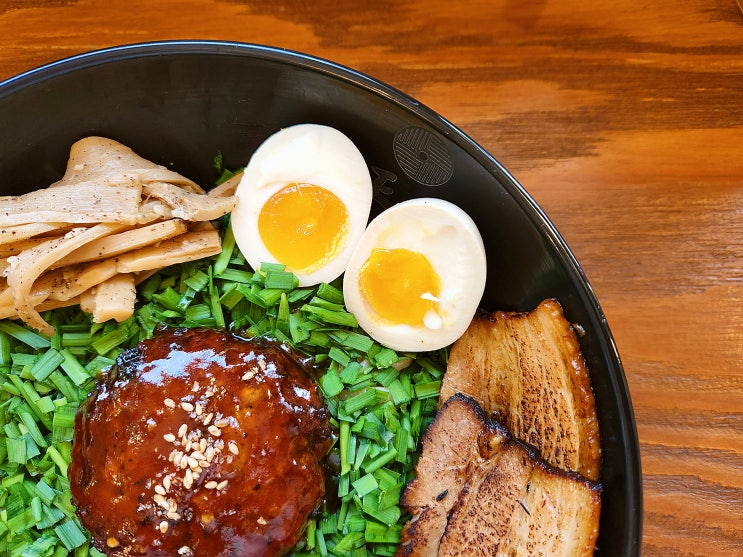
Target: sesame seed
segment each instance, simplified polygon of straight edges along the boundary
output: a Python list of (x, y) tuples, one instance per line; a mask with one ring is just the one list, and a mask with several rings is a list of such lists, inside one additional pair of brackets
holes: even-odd
[(218, 484), (216, 488), (217, 490), (221, 490), (225, 489), (228, 483), (228, 480), (223, 480)]
[(191, 441), (189, 440), (186, 445), (184, 449), (184, 450), (186, 453), (190, 452), (193, 447), (193, 441)]
[(153, 499), (158, 505), (162, 505), (162, 503), (166, 501), (165, 497), (163, 495), (159, 494), (155, 494), (153, 497)]
[(165, 476), (163, 479), (163, 484), (165, 491), (170, 490), (171, 486), (171, 477), (169, 476)]
[(173, 449), (169, 455), (168, 458), (169, 461), (173, 463), (174, 459), (178, 452), (177, 449)]
[(185, 423), (180, 426), (180, 427), (178, 431), (178, 437), (183, 439), (186, 435), (188, 431), (188, 427)]
[(252, 370), (247, 372), (242, 376), (241, 380), (246, 380), (246, 381), (251, 379), (255, 376), (256, 372)]
[(207, 460), (207, 461), (211, 462), (215, 454), (215, 448), (211, 446), (210, 446), (206, 449), (205, 454), (205, 456)]
[(175, 435), (171, 433), (168, 433), (163, 436), (164, 440), (170, 443), (174, 442), (176, 439)]
[(201, 453), (204, 453), (207, 447), (207, 440), (204, 438), (202, 438), (199, 443), (199, 449)]
[(165, 399), (164, 400), (164, 405), (169, 408), (174, 409), (176, 405), (174, 400), (170, 399), (171, 398), (167, 398)]
[(177, 550), (179, 555), (184, 555), (189, 556), (187, 555), (192, 555), (192, 551), (190, 547), (188, 546), (183, 546)]
[(194, 458), (196, 460), (203, 460), (206, 456), (201, 452), (197, 450), (195, 450), (191, 452), (190, 457)]
[(114, 548), (119, 546), (119, 541), (114, 537), (108, 537), (106, 541), (106, 545), (110, 548)]
[(225, 426), (229, 425), (229, 421), (226, 419), (220, 419), (216, 421), (214, 425), (215, 425), (220, 428), (227, 427)]
[(171, 519), (172, 520), (179, 520), (181, 517), (182, 516), (178, 513), (174, 511), (168, 511), (166, 514), (167, 518)]
[(216, 425), (212, 425), (208, 427), (208, 432), (218, 438), (221, 434), (221, 430)]
[(180, 406), (184, 411), (188, 412), (192, 412), (194, 409), (194, 405), (188, 402), (181, 402)]
[(192, 456), (188, 456), (190, 457), (187, 457), (188, 462), (188, 466), (192, 469), (197, 467), (198, 465), (198, 461), (194, 458)]
[(182, 455), (184, 456), (180, 459), (179, 466), (180, 468), (184, 470), (188, 467), (188, 460), (187, 455)]
[(204, 426), (208, 426), (212, 420), (214, 415), (213, 413), (209, 413), (203, 420), (202, 422)]
[(192, 391), (195, 392), (199, 390), (200, 389), (200, 385), (198, 382), (194, 382), (192, 387)]
[(239, 449), (237, 445), (237, 444), (232, 441), (227, 445), (229, 450), (232, 454), (237, 455), (239, 454)]
[(185, 489), (191, 489), (191, 488), (193, 484), (193, 477), (191, 469), (187, 469), (183, 479), (183, 485)]
[(218, 485), (218, 482), (214, 481), (210, 481), (203, 485), (207, 489), (216, 489)]
[(199, 403), (198, 402), (195, 406), (195, 412), (197, 416), (201, 416), (203, 412), (203, 406)]
[(257, 519), (257, 522), (262, 525), (266, 525), (267, 523), (267, 522), (262, 516)]
[(159, 494), (164, 496), (167, 493), (165, 488), (161, 485), (156, 485), (154, 489), (155, 489), (155, 492)]
[(201, 469), (206, 468), (208, 468), (211, 464), (210, 462), (204, 459), (199, 461), (199, 466)]
[(162, 534), (166, 533), (169, 527), (169, 525), (167, 521), (161, 521), (159, 525), (159, 529)]
[(210, 398), (216, 394), (211, 388), (208, 388), (205, 393), (206, 398)]

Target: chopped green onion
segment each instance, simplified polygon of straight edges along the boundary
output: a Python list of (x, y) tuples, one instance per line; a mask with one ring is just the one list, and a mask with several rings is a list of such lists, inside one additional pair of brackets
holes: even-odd
[(344, 301), (343, 294), (341, 290), (327, 283), (321, 283), (318, 287), (316, 295), (320, 298), (333, 303), (343, 305)]
[(400, 542), (400, 536), (402, 529), (400, 526), (396, 526), (381, 524), (375, 522), (369, 521), (366, 526), (364, 533), (365, 538), (368, 542), (396, 544)]
[(106, 355), (126, 342), (130, 337), (130, 332), (127, 325), (127, 322), (122, 322), (119, 326), (115, 328), (108, 333), (98, 338), (91, 344), (91, 348), (100, 355)]
[(17, 438), (6, 437), (5, 441), (7, 452), (7, 458), (10, 463), (21, 464), (25, 464), (27, 460), (26, 451), (27, 444), (25, 438), (21, 437)]
[(42, 381), (48, 377), (64, 360), (64, 357), (56, 350), (52, 348), (43, 353), (34, 364), (30, 371), (34, 378), (38, 381)]
[(323, 323), (352, 327), (359, 326), (354, 315), (342, 310), (333, 310), (311, 304), (305, 304), (301, 309), (309, 314), (310, 319)]
[(69, 519), (53, 529), (68, 550), (72, 550), (82, 545), (87, 541), (87, 537), (74, 520)]
[(320, 378), (320, 384), (324, 394), (327, 397), (333, 397), (338, 395), (343, 390), (344, 386), (338, 375), (334, 371), (330, 370)]
[(287, 291), (296, 287), (299, 281), (293, 273), (282, 270), (268, 270), (265, 275), (264, 286), (267, 289), (281, 289)]
[(228, 266), (235, 248), (235, 240), (233, 231), (231, 225), (225, 226), (225, 228), (222, 238), (222, 248), (214, 263), (213, 267), (215, 276), (219, 276), (224, 274), (228, 270)]
[(376, 478), (370, 473), (368, 473), (352, 483), (352, 485), (358, 495), (362, 497), (367, 494), (374, 490), (378, 489), (378, 484)]
[(441, 385), (441, 381), (431, 381), (424, 383), (419, 383), (415, 385), (415, 394), (418, 399), (424, 399), (434, 397), (438, 397), (439, 395)]
[(413, 398), (413, 394), (407, 386), (398, 378), (391, 382), (388, 387), (391, 396), (396, 405), (402, 404), (409, 401)]
[(399, 360), (400, 358), (397, 353), (393, 350), (388, 348), (382, 348), (371, 357), (375, 365), (380, 368), (387, 368), (391, 366)]
[(79, 386), (91, 378), (88, 372), (71, 352), (67, 349), (63, 349), (61, 353), (62, 358), (61, 367), (72, 381), (75, 385)]
[(377, 399), (376, 392), (372, 389), (365, 389), (358, 394), (347, 399), (344, 403), (344, 410), (350, 415), (374, 403)]
[(11, 321), (0, 321), (0, 332), (3, 332), (15, 338), (24, 344), (36, 350), (50, 347), (51, 343), (49, 339), (38, 334), (18, 324)]
[(217, 272), (217, 266), (215, 262), (214, 269), (214, 277), (227, 283), (250, 283), (255, 275), (251, 272), (244, 270), (229, 268), (220, 273)]
[(371, 473), (384, 466), (390, 462), (396, 457), (397, 451), (394, 446), (390, 447), (383, 453), (368, 463), (363, 466), (363, 468), (367, 473)]
[(326, 557), (328, 554), (327, 548), (324, 536), (321, 530), (316, 530), (317, 544), (321, 556)]
[(347, 366), (350, 362), (350, 357), (347, 353), (340, 349), (336, 347), (331, 347), (328, 353), (328, 356), (342, 366)]
[(374, 341), (366, 335), (355, 332), (349, 332), (342, 341), (343, 346), (350, 349), (354, 349), (364, 353), (368, 352), (374, 344)]

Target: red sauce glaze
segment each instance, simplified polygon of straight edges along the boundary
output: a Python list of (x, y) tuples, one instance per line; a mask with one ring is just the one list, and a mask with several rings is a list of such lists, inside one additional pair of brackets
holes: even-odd
[(82, 523), (92, 532), (95, 547), (113, 556), (269, 556), (286, 554), (300, 539), (309, 515), (319, 506), (324, 494), (323, 460), (332, 442), (327, 414), (315, 382), (296, 357), (280, 345), (266, 341), (247, 341), (220, 331), (204, 329), (168, 329), (121, 355), (115, 376), (101, 384), (82, 407), (76, 418), (70, 477), (73, 500)]

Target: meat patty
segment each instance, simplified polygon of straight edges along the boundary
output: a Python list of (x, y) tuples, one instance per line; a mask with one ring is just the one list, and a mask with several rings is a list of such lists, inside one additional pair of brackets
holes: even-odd
[(80, 519), (93, 535), (93, 545), (112, 556), (271, 556), (286, 554), (300, 539), (309, 516), (321, 503), (325, 490), (323, 460), (332, 442), (327, 414), (315, 382), (296, 357), (280, 345), (264, 341), (247, 341), (215, 329), (167, 329), (119, 356), (116, 373), (93, 392), (77, 415), (71, 465), (69, 471), (72, 494)]

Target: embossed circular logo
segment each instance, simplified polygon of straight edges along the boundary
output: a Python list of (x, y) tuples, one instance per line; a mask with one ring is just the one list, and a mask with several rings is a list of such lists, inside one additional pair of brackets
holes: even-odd
[(442, 140), (431, 132), (418, 127), (410, 127), (400, 130), (396, 135), (393, 142), (394, 155), (399, 166), (410, 178), (421, 184), (432, 186), (437, 186), (445, 183), (451, 178), (453, 170), (450, 156)]

